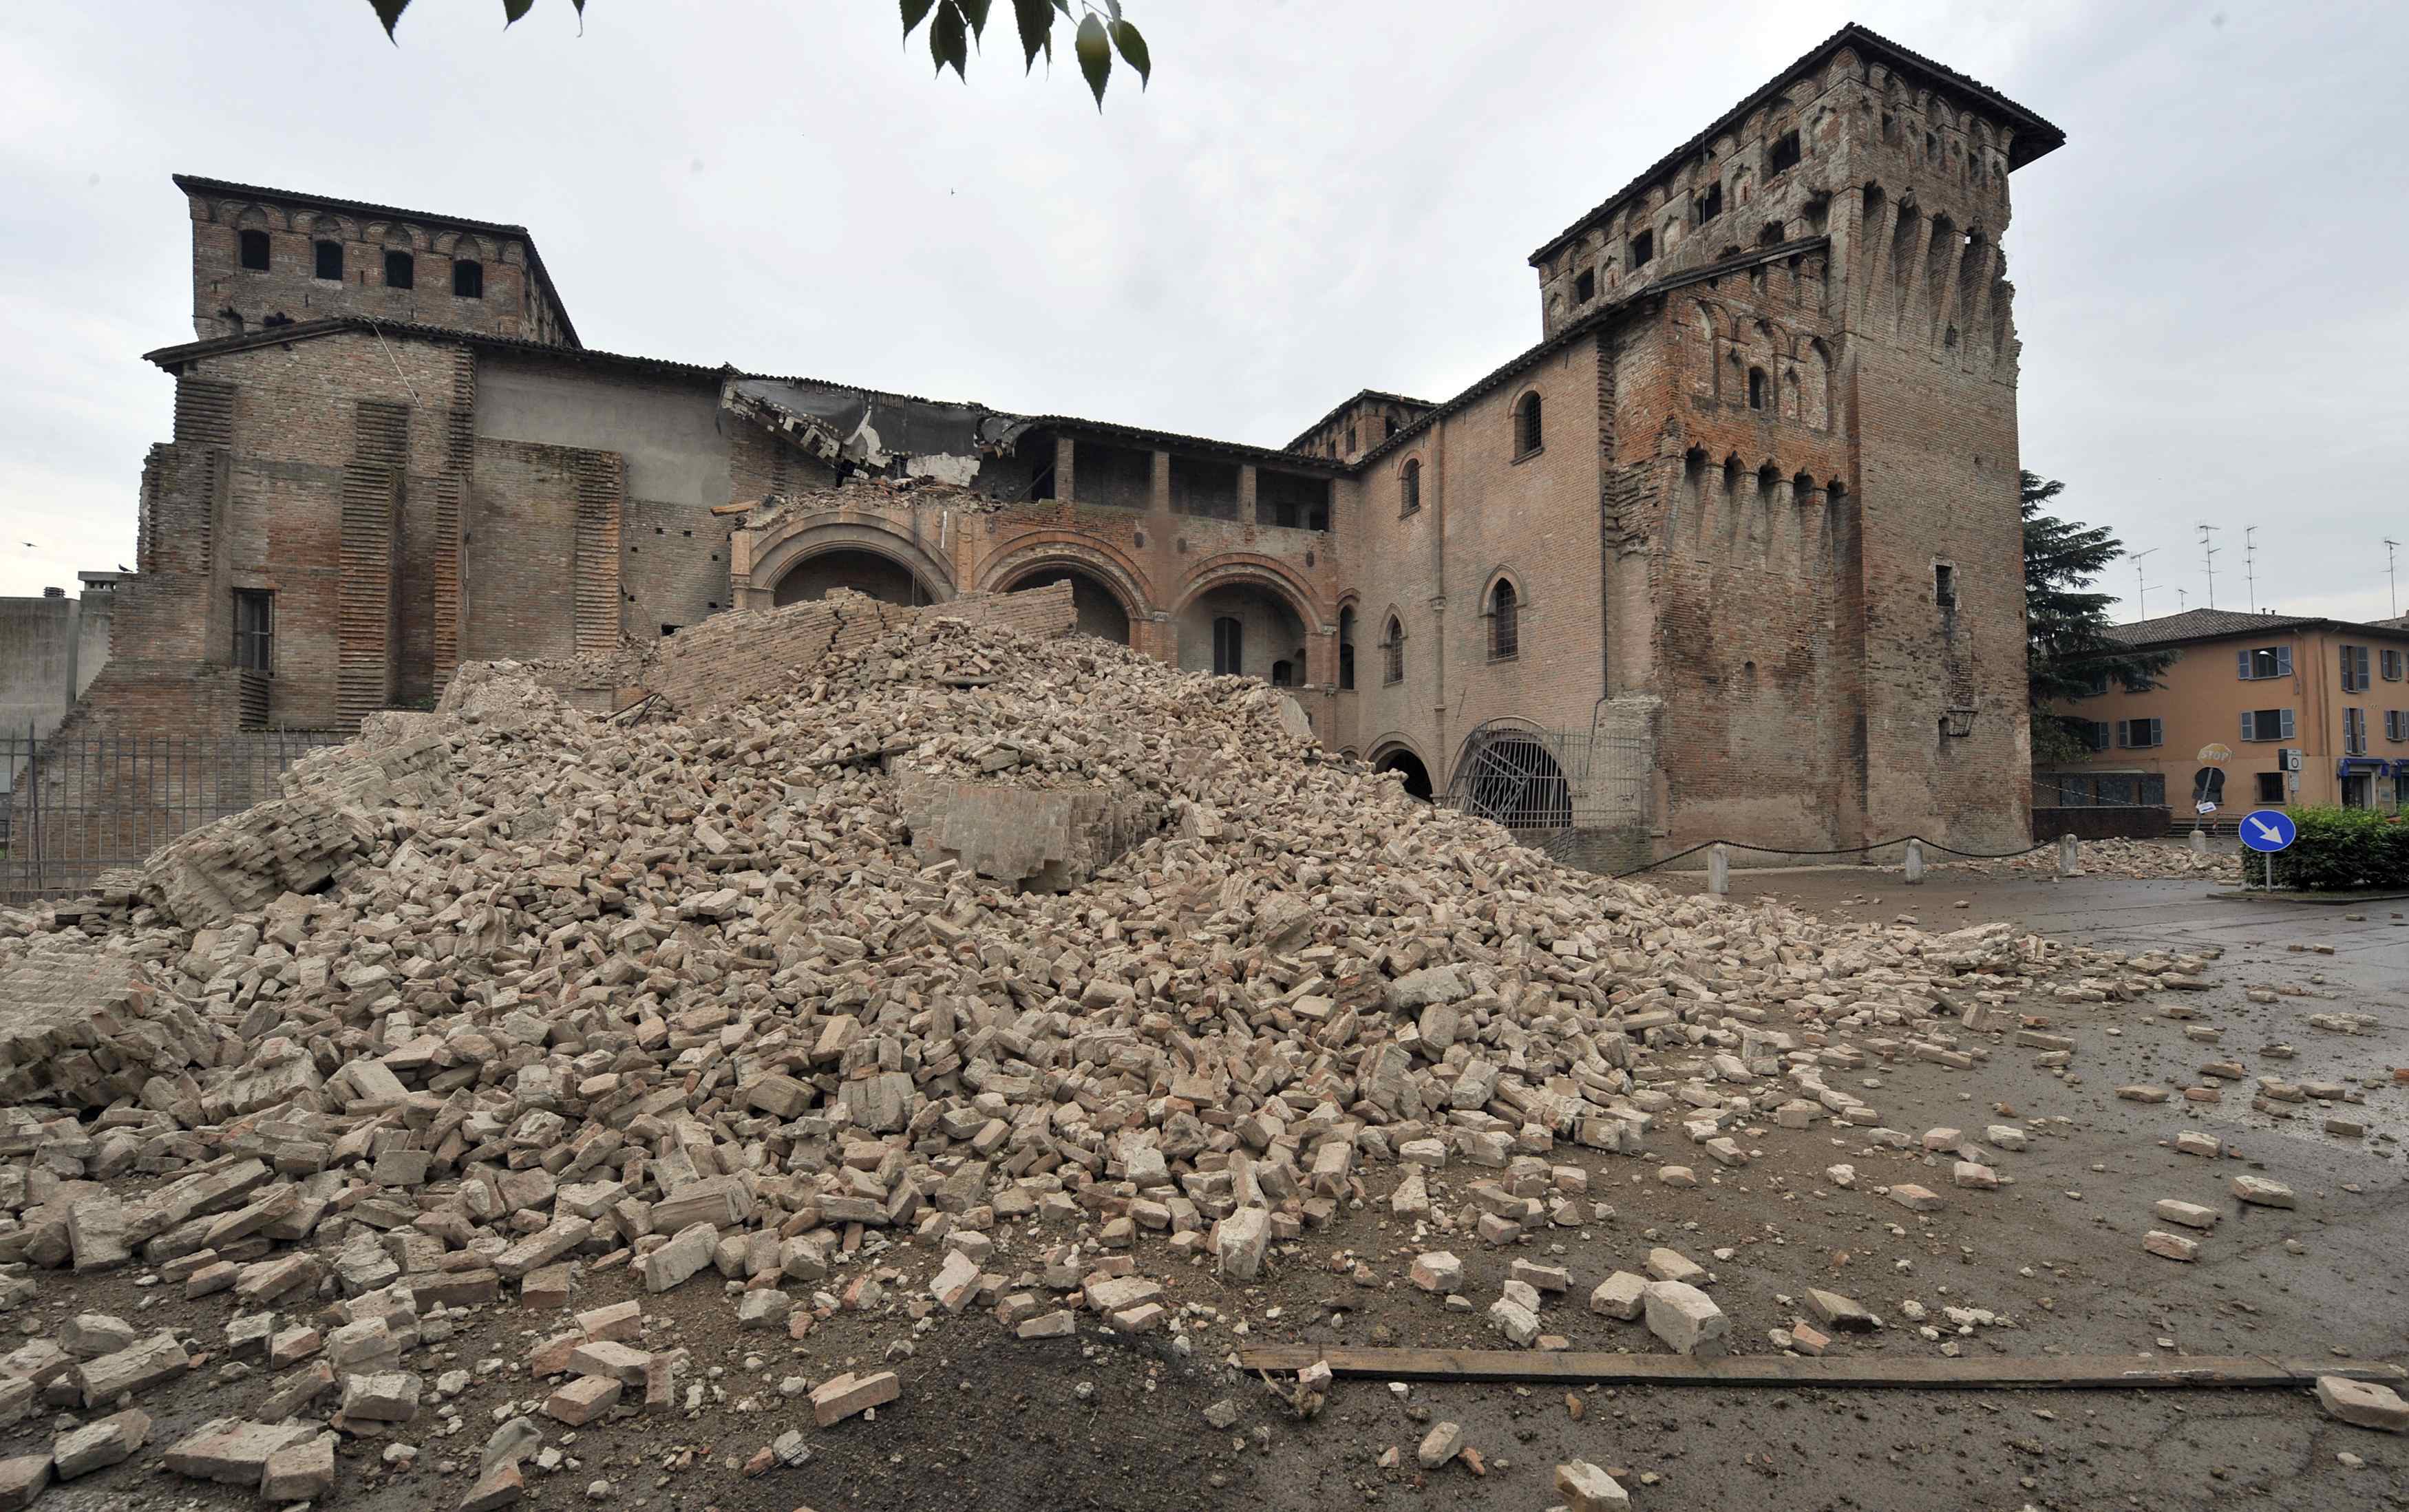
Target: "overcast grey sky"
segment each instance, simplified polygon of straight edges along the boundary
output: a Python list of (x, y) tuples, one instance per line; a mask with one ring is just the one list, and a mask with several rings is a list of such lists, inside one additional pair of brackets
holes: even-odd
[(2145, 547), (2152, 614), (2208, 602), (2194, 526), (2220, 525), (2216, 604), (2243, 608), (2243, 527), (2256, 524), (2260, 606), (2362, 618), (2387, 612), (2382, 536), (2409, 540), (2402, 472), (2409, 302), (2389, 262), (2404, 240), (2409, 7), (2013, 3), (1607, 7), (1551, 0), (1129, 0), (1157, 60), (1150, 92), (1121, 76), (1099, 118), (1069, 64), (1024, 80), (1004, 6), (966, 89), (901, 47), (892, 0), (718, 0), (692, 7), (592, 0), (582, 37), (568, 0), (545, 0), (505, 35), (497, 0), (418, 0), (392, 48), (359, 0), (120, 1), (0, 7), (0, 594), (28, 594), (133, 558), (135, 489), (145, 445), (169, 434), (171, 382), (138, 353), (191, 338), (187, 226), (175, 170), (528, 225), (589, 346), (1279, 444), (1363, 385), (1444, 398), (1538, 336), (1530, 251), (1850, 18), (1994, 86), (2066, 128), (2070, 145), (2015, 175), (2006, 247), (2018, 290), (2025, 464), (2069, 482), (2062, 509)]

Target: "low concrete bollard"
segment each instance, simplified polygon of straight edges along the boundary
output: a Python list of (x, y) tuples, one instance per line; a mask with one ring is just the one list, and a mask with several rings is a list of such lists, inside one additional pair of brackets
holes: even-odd
[(1922, 843), (1918, 840), (1911, 839), (1906, 842), (1903, 871), (1903, 882), (1908, 885), (1919, 885), (1925, 880), (1926, 861)]
[(1730, 883), (1729, 873), (1730, 866), (1728, 846), (1719, 842), (1712, 846), (1709, 854), (1709, 892), (1718, 896), (1728, 895)]
[(2209, 838), (2205, 829), (2196, 827), (2189, 836), (2189, 847), (2195, 855), (2205, 857), (2210, 853)]
[(2079, 876), (2079, 843), (2076, 835), (2070, 833), (2061, 836), (2057, 843), (2056, 867), (2056, 875), (2061, 878)]

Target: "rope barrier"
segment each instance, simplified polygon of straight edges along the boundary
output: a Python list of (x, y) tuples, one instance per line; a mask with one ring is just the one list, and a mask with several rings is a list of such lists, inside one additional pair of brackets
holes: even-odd
[(1912, 841), (1947, 855), (1973, 860), (1993, 860), (2012, 858), (2049, 848), (2056, 842), (2041, 842), (2019, 850), (2003, 853), (1972, 853), (1940, 844), (1919, 835), (1912, 834), (1858, 846), (1825, 850), (1810, 850), (1783, 847), (1766, 847), (1727, 841), (1709, 841), (1632, 870), (1613, 874), (1608, 880), (1619, 880), (1649, 871), (1719, 844), (1761, 854), (1809, 857), (1860, 855)]

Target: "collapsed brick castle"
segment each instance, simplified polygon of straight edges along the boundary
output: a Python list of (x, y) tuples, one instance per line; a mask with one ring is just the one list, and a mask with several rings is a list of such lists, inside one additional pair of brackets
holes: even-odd
[(1291, 687), (1323, 741), (1527, 828), (1589, 836), (1594, 864), (1649, 858), (1712, 837), (1817, 851), (1912, 831), (1971, 849), (2023, 842), (2027, 765), (2013, 322), (2002, 252), (2011, 171), (2061, 145), (2059, 130), (1993, 91), (1856, 26), (1846, 27), (1536, 251), (1542, 339), (1444, 401), (1363, 390), (1277, 449), (586, 349), (526, 229), (189, 177), (195, 340), (149, 353), (176, 381), (173, 440), (153, 448), (141, 481), (137, 576), (118, 588), (114, 652), (65, 733), (141, 734), (350, 726), (377, 709), (425, 704), (465, 659), (569, 657), (670, 635), (723, 609), (790, 604), (841, 586), (907, 603), (1068, 580), (1082, 628), (1188, 668), (1258, 675)]

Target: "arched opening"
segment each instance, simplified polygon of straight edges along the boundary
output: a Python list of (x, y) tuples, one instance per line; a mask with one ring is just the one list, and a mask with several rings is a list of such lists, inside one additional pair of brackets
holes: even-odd
[(1341, 608), (1338, 624), (1339, 686), (1343, 690), (1354, 690), (1356, 684), (1354, 638), (1357, 614), (1351, 606)]
[(1526, 455), (1539, 450), (1543, 442), (1542, 402), (1539, 395), (1534, 392), (1524, 396), (1516, 409), (1515, 431), (1516, 455)]
[(1124, 645), (1131, 644), (1131, 619), (1118, 596), (1097, 576), (1073, 568), (1046, 565), (1019, 575), (1007, 583), (1007, 591), (1067, 583), (1072, 588), (1076, 633), (1092, 636)]
[(813, 554), (799, 562), (778, 581), (773, 593), (773, 604), (779, 607), (824, 598), (831, 589), (845, 588), (888, 603), (906, 606), (927, 605), (937, 599), (906, 565), (868, 550), (842, 548)]
[(1404, 633), (1400, 620), (1392, 614), (1387, 622), (1381, 645), (1383, 653), (1383, 683), (1392, 684), (1402, 682), (1404, 671)]
[(1762, 410), (1765, 407), (1766, 374), (1762, 367), (1751, 367), (1747, 373), (1747, 402), (1750, 409)]
[(1421, 509), (1421, 466), (1419, 458), (1408, 458), (1400, 472), (1400, 515), (1411, 515)]
[(1509, 581), (1500, 580), (1492, 592), (1488, 610), (1489, 625), (1489, 654), (1492, 660), (1515, 660), (1519, 655), (1519, 598), (1513, 585)]
[(1409, 750), (1399, 746), (1379, 756), (1374, 770), (1381, 771), (1396, 771), (1402, 773), (1404, 790), (1409, 796), (1427, 802), (1432, 797), (1432, 783), (1427, 770), (1421, 760)]
[(1464, 812), (1486, 817), (1515, 830), (1565, 829), (1573, 824), (1570, 786), (1561, 768), (1535, 730), (1509, 724), (1484, 726), (1468, 737), (1450, 785), (1450, 800)]
[(1179, 615), (1180, 663), (1182, 670), (1273, 679), (1277, 663), (1285, 662), (1295, 683), (1303, 683), (1305, 665), (1306, 626), (1283, 595), (1260, 583), (1224, 583), (1195, 595)]

